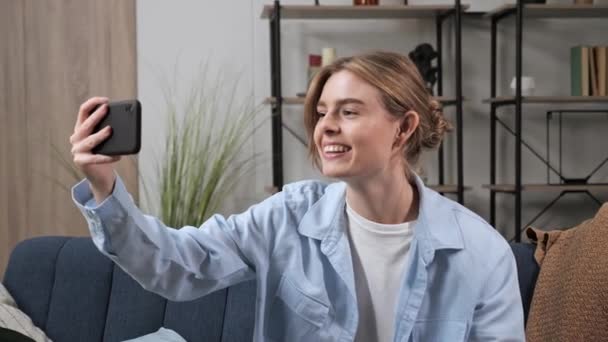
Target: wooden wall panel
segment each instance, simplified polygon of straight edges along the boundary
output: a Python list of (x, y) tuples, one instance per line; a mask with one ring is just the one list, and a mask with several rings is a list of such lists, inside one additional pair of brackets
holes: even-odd
[[(0, 203), (8, 215), (8, 219), (0, 219), (0, 237), (2, 241), (0, 253), (0, 272), (4, 269), (7, 257), (16, 242), (28, 237), (47, 235), (87, 235), (86, 223), (72, 202), (68, 190), (76, 181), (60, 161), (61, 157), (71, 164), (70, 146), (68, 140), (72, 132), (79, 105), (88, 98), (95, 95), (107, 96), (114, 100), (136, 97), (136, 66), (135, 1), (59, 0), (44, 2), (28, 0), (24, 1), (3, 1), (0, 19), (9, 28), (1, 33), (9, 36), (9, 45), (21, 46), (22, 54), (14, 53), (1, 61), (2, 69), (17, 70), (2, 79), (22, 78), (16, 82), (2, 85), (3, 96), (7, 91), (19, 94), (6, 110), (2, 107), (2, 114), (10, 124), (8, 137), (1, 137), (0, 146), (8, 139), (19, 148), (8, 150), (3, 147), (0, 185), (12, 187), (19, 194), (14, 204), (12, 195), (4, 194)], [(134, 198), (137, 198), (137, 164), (124, 159), (118, 168)], [(13, 34), (16, 23), (6, 23), (5, 19), (22, 22), (21, 36)]]
[(26, 231), (29, 224), (27, 212), (27, 175), (23, 172), (29, 168), (29, 159), (25, 153), (27, 146), (27, 118), (25, 114), (26, 95), (25, 90), (25, 65), (23, 61), (25, 56), (24, 37), (24, 4), (20, 1), (0, 1), (0, 41), (3, 45), (0, 49), (0, 272), (4, 269), (6, 257), (15, 244), (26, 236)]

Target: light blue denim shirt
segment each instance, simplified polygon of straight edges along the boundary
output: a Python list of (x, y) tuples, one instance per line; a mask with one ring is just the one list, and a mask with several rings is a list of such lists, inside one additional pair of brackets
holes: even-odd
[[(346, 184), (342, 182), (327, 184), (316, 181), (303, 181), (287, 185), (278, 193), (240, 214), (225, 218), (216, 214), (199, 228), (169, 229), (156, 218), (142, 214), (118, 177), (112, 194), (97, 207), (85, 180), (73, 187), (73, 199), (86, 218), (95, 244), (101, 251), (119, 265), (145, 288), (173, 300), (190, 300), (246, 280), (255, 279), (257, 284), (256, 319), (254, 333), (254, 341), (353, 341), (358, 322), (358, 312), (351, 254), (346, 231), (345, 196)], [(482, 219), (464, 207), (428, 188), (417, 177), (416, 184), (420, 193), (419, 215), (414, 228), (414, 235), (394, 314), (395, 322), (394, 341), (524, 341), (523, 309), (519, 292), (515, 259), (506, 241)]]

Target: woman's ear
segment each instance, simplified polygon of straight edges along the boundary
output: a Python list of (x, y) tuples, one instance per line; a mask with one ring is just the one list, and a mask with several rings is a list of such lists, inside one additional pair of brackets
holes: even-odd
[(400, 120), (401, 122), (400, 126), (398, 129), (395, 139), (395, 144), (394, 142), (395, 147), (402, 148), (406, 143), (413, 133), (417, 128), (419, 124), (419, 116), (417, 112), (411, 110), (406, 112), (405, 116)]

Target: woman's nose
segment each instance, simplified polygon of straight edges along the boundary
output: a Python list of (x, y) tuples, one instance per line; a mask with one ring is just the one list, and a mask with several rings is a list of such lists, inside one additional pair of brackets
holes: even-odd
[(333, 117), (335, 116), (328, 113), (322, 118), (321, 119), (319, 123), (321, 126), (322, 132), (332, 134), (330, 133), (335, 133), (339, 132), (340, 128), (339, 124), (335, 118)]

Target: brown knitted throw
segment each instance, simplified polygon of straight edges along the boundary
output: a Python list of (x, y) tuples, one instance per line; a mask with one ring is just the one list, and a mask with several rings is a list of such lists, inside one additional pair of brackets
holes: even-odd
[(604, 203), (593, 219), (588, 220), (573, 228), (562, 231), (545, 232), (531, 228), (525, 232), (531, 239), (537, 242), (535, 257), (540, 266), (540, 270), (533, 297), (526, 329), (527, 340), (532, 342), (541, 341), (561, 342), (582, 341), (608, 341), (608, 203)]

